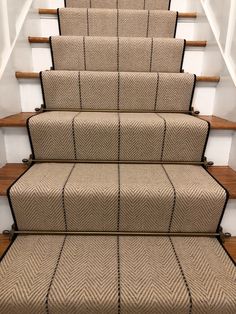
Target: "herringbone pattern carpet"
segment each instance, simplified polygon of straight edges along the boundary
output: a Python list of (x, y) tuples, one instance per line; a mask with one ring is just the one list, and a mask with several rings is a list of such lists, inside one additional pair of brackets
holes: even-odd
[(71, 313), (122, 313), (159, 314), (186, 313), (234, 314), (236, 310), (236, 291), (235, 286), (236, 274), (235, 267), (223, 250), (217, 239), (205, 238), (148, 237), (100, 236), (18, 236), (7, 255), (1, 263), (0, 274), (1, 285), (0, 296), (0, 307), (1, 313), (10, 314), (54, 313), (58, 314)]
[[(43, 112), (29, 119), (27, 123), (34, 161), (32, 167), (9, 188), (9, 198), (17, 230), (29, 235), (18, 235), (0, 264), (0, 314), (204, 314), (236, 314), (236, 269), (216, 237), (228, 197), (227, 191), (203, 168), (204, 155), (210, 126), (204, 121), (192, 115), (192, 102), (197, 76), (182, 71), (186, 40), (174, 38), (178, 13), (169, 11), (170, 0), (65, 0), (65, 8), (58, 10), (60, 36), (50, 37), (53, 71), (44, 71), (40, 73), (43, 96)], [(147, 232), (160, 233), (151, 236)]]
[(98, 9), (89, 9), (63, 8), (58, 11), (58, 15), (60, 26), (60, 34), (64, 36), (83, 36), (124, 37), (150, 37), (171, 38), (175, 37), (177, 14), (177, 12), (156, 10), (150, 11), (146, 10)]
[[(109, 72), (83, 71), (79, 72), (75, 71), (45, 71), (41, 73), (43, 90), (45, 99), (45, 106), (49, 109), (57, 109), (61, 108), (68, 109), (87, 109), (94, 110), (98, 109), (107, 110), (116, 110), (116, 109), (133, 111), (138, 110), (147, 111), (158, 111), (162, 110), (179, 111), (183, 110), (188, 111), (191, 105), (192, 95), (195, 82), (195, 76), (188, 73), (154, 73), (132, 72)], [(59, 91), (56, 94), (55, 90)]]
[(170, 113), (163, 113), (159, 114), (153, 113), (126, 113), (92, 112), (48, 112), (32, 117), (29, 121), (29, 130), (32, 141), (33, 149), (36, 158), (41, 159), (56, 159), (109, 160), (131, 160), (156, 161), (160, 160), (167, 161), (201, 161), (208, 132), (208, 124), (204, 121), (189, 115)]
[(214, 232), (220, 220), (221, 214), (226, 198), (225, 190), (201, 167), (181, 165), (160, 165), (110, 164), (65, 164), (35, 164), (10, 190), (10, 196), (17, 220), (19, 229), (26, 230), (41, 230), (116, 231), (118, 227), (120, 231), (151, 231), (166, 232), (170, 231), (185, 232)]
[(180, 39), (160, 38), (107, 37), (77, 36), (60, 36), (56, 37), (51, 37), (51, 45), (53, 62), (55, 70), (92, 71), (109, 71), (132, 72), (163, 72), (180, 73), (182, 66), (182, 60), (185, 47), (185, 41)]
[(83, 8), (96, 8), (117, 9), (125, 9), (146, 10), (168, 10), (170, 2), (170, 0), (66, 0), (65, 3), (66, 7)]

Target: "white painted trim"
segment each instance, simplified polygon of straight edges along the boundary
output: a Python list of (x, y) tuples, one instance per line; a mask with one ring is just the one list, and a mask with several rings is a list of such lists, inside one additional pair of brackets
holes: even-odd
[[(209, 23), (213, 33), (218, 46), (222, 56), (224, 60), (230, 74), (235, 85), (236, 87), (236, 72), (233, 65), (231, 57), (223, 49), (219, 39), (219, 28), (218, 28), (213, 16), (212, 11), (208, 4), (203, 0), (201, 0), (201, 3)], [(231, 2), (231, 6), (229, 22), (235, 20), (236, 3), (234, 0), (234, 5), (232, 5), (232, 0)], [(234, 35), (233, 34), (233, 29), (232, 25), (227, 29), (230, 29), (229, 34), (228, 32), (226, 43), (227, 47), (228, 47), (230, 43), (229, 42), (230, 38), (232, 39)]]
[[(9, 59), (10, 56), (14, 48), (19, 35), (22, 27), (24, 23), (26, 17), (31, 7), (32, 3), (33, 0), (26, 0), (26, 2), (21, 10), (21, 13), (19, 18), (18, 19), (18, 26), (16, 30), (16, 35), (12, 43), (8, 49), (3, 60), (2, 61), (0, 69), (0, 80), (2, 76)], [(8, 34), (9, 41), (10, 43), (10, 39), (9, 28), (8, 30)], [(2, 12), (2, 16), (4, 16), (4, 13), (7, 14), (6, 12)], [(7, 33), (7, 30), (5, 30), (6, 31)]]

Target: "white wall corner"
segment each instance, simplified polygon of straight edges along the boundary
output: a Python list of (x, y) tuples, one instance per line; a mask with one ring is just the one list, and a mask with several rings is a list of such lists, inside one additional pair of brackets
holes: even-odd
[(236, 171), (236, 132), (234, 132), (234, 133), (231, 146), (231, 150), (229, 160), (229, 166)]
[(0, 148), (1, 146), (0, 153), (0, 167), (4, 166), (6, 163), (6, 157), (5, 144), (3, 130), (4, 129), (0, 128)]
[[(223, 34), (225, 34), (225, 29), (219, 29), (218, 39), (216, 39), (217, 33), (216, 29), (218, 29), (215, 23), (215, 19), (212, 12), (208, 8), (208, 0), (202, 1), (199, 3), (199, 10), (200, 14), (198, 20), (197, 27), (195, 35), (201, 39), (205, 38), (208, 43), (205, 52), (202, 65), (202, 74), (207, 75), (220, 75), (220, 82), (221, 83), (217, 84), (214, 102), (213, 115), (226, 119), (233, 121), (236, 121), (236, 87), (228, 69), (222, 48), (220, 46), (224, 40), (222, 38)], [(222, 18), (226, 18), (222, 13)], [(204, 10), (201, 4), (201, 3), (204, 5)], [(213, 30), (214, 28), (215, 36)], [(229, 9), (230, 7), (228, 2)]]
[(6, 56), (5, 64), (2, 64), (2, 72), (0, 75), (0, 118), (13, 114), (23, 111), (22, 110), (20, 94), (20, 90), (18, 81), (15, 77), (15, 71), (33, 71), (33, 65), (32, 50), (30, 45), (28, 41), (28, 37), (33, 28), (36, 37), (40, 32), (40, 19), (38, 14), (32, 9), (30, 5), (32, 1), (28, 1), (28, 6), (24, 9), (27, 11), (23, 16), (22, 24), (16, 33), (16, 37), (12, 44), (11, 50), (8, 56)]

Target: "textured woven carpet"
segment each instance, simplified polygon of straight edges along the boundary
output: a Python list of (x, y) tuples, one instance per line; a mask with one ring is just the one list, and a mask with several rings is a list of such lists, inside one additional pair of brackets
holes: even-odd
[(50, 313), (54, 314), (77, 313), (94, 313), (105, 314), (109, 313), (170, 314), (176, 313), (213, 314), (234, 314), (236, 310), (236, 291), (235, 287), (236, 273), (234, 266), (216, 239), (191, 237), (186, 238), (168, 237), (141, 237), (63, 236), (19, 236), (1, 264), (0, 273), (0, 279), (2, 287), (0, 291), (0, 305), (1, 313), (8, 314), (15, 314)]
[(167, 161), (201, 161), (203, 155), (209, 127), (207, 122), (189, 115), (172, 113), (147, 113), (143, 114), (137, 113), (71, 112), (55, 112), (46, 112), (29, 119), (28, 126), (32, 144), (32, 148), (35, 158), (40, 159), (52, 159), (114, 160), (135, 160), (156, 161), (160, 160)]
[(10, 195), (19, 230), (46, 230), (113, 231), (148, 231), (167, 232), (171, 231), (180, 232), (215, 232), (218, 226), (226, 197), (225, 191), (202, 167), (189, 165), (173, 165), (109, 164), (45, 164), (35, 164), (10, 190)]
[(130, 111), (141, 110), (146, 112), (153, 111), (161, 111), (168, 110), (173, 112), (178, 111), (189, 111), (191, 108), (192, 97), (195, 84), (195, 76), (188, 73), (153, 73), (131, 72), (109, 72), (83, 71), (79, 72), (73, 71), (45, 71), (41, 73), (45, 107), (49, 109), (88, 109), (115, 110), (117, 109)]
[[(60, 30), (64, 36), (50, 37), (50, 43), (54, 70), (40, 72), (44, 112), (30, 118), (27, 122), (34, 163), (9, 189), (8, 194), (17, 230), (32, 234), (17, 236), (0, 264), (0, 314), (215, 314), (236, 314), (236, 269), (216, 236), (220, 229), (220, 224), (229, 194), (203, 167), (204, 155), (209, 132), (209, 124), (191, 114), (196, 78), (195, 74), (181, 73), (185, 48), (185, 40), (170, 38), (155, 38), (159, 36), (174, 37), (177, 16), (176, 12), (162, 11), (169, 8), (170, 2), (166, 0), (66, 0), (67, 8), (58, 10)], [(148, 232), (161, 232), (165, 235), (149, 236)]]
[(61, 36), (51, 37), (51, 45), (53, 64), (55, 70), (94, 71), (146, 72), (167, 72), (176, 73), (181, 72), (182, 68), (183, 56), (185, 48), (185, 41), (180, 39), (137, 38), (115, 37), (97, 37)]
[(117, 9), (121, 9), (150, 10), (168, 10), (170, 6), (170, 0), (65, 0), (65, 6), (67, 7), (82, 8), (98, 8)]
[(175, 37), (177, 19), (178, 15), (177, 12), (156, 10), (152, 11), (144, 10), (133, 10), (99, 9), (73, 9), (63, 8), (58, 10), (58, 15), (60, 30), (60, 35), (71, 36), (105, 36), (112, 37), (116, 36), (125, 37), (154, 37), (171, 38)]

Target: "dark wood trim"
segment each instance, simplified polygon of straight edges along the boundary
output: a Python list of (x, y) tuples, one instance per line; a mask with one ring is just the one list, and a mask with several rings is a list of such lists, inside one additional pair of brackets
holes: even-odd
[[(20, 113), (8, 116), (4, 118), (0, 119), (0, 127), (24, 127), (26, 126), (26, 122), (28, 118), (36, 114), (35, 112), (22, 112)], [(207, 116), (199, 115), (198, 117), (206, 121), (210, 122), (211, 128), (211, 129), (226, 130), (236, 130), (236, 122), (231, 121), (214, 116)]]
[[(180, 12), (179, 14), (178, 12), (178, 18), (185, 18), (189, 19), (190, 17), (190, 19), (197, 18), (197, 13), (195, 12), (190, 12), (184, 13)], [(40, 8), (39, 7), (38, 13), (44, 15), (46, 14), (57, 15), (57, 9)]]
[(0, 127), (24, 127), (26, 126), (26, 122), (28, 118), (36, 114), (37, 113), (31, 112), (23, 112), (19, 113), (5, 117), (0, 119)]
[(13, 182), (25, 172), (28, 167), (25, 164), (21, 163), (8, 163), (0, 169), (0, 196), (6, 196), (7, 194), (7, 189), (11, 186)]
[(211, 128), (213, 129), (230, 130), (236, 130), (236, 122), (231, 121), (215, 116), (200, 115), (199, 117), (204, 120), (209, 122), (211, 124)]
[[(29, 36), (28, 39), (29, 43), (49, 43), (49, 37), (37, 37)], [(186, 41), (186, 46), (189, 47), (206, 47), (207, 43), (207, 41)]]
[(236, 199), (236, 171), (235, 171), (231, 168), (228, 166), (211, 166), (213, 167), (209, 167), (208, 170), (223, 186), (227, 189), (229, 193), (229, 197), (232, 199)]
[[(35, 79), (40, 77), (39, 73), (37, 72), (28, 72), (16, 71), (15, 74), (16, 78), (19, 79)], [(197, 82), (203, 82), (218, 83), (220, 81), (220, 77), (218, 76), (197, 76), (196, 79)]]

